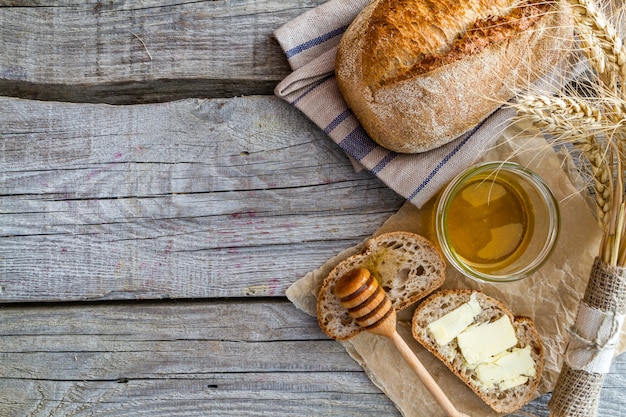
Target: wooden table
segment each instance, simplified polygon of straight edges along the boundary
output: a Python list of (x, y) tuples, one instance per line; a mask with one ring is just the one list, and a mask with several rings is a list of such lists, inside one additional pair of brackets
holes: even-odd
[[(272, 95), (274, 87), (290, 70), (272, 34), (277, 27), (325, 0), (207, 1), (141, 0), (57, 0), (53, 6), (41, 0), (4, 0), (0, 9), (0, 320), (0, 416), (400, 416), (392, 403), (372, 383), (338, 343), (324, 337), (315, 320), (296, 309), (284, 296), (286, 287), (339, 252), (367, 238), (404, 202), (368, 172), (356, 173), (342, 151), (300, 113)], [(600, 416), (626, 416), (626, 358), (617, 358), (603, 390)], [(525, 408), (539, 416), (546, 416), (546, 395)]]

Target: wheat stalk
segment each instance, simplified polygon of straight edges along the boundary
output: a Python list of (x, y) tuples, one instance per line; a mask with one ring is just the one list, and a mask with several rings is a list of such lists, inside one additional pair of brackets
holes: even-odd
[(522, 96), (515, 105), (519, 115), (526, 118), (532, 122), (534, 126), (553, 135), (558, 141), (572, 143), (580, 149), (590, 164), (594, 185), (596, 208), (599, 221), (603, 223), (607, 221), (612, 202), (612, 178), (610, 166), (595, 134), (589, 134), (590, 131), (601, 131), (604, 127), (602, 113), (595, 107), (578, 98), (572, 97), (558, 97), (542, 95), (536, 96)]
[(595, 0), (565, 0), (571, 7), (576, 31), (580, 40), (582, 51), (595, 75), (588, 80), (590, 89), (582, 93), (568, 87), (563, 87), (558, 98), (540, 94), (521, 97), (514, 105), (519, 117), (530, 121), (543, 132), (555, 138), (557, 143), (572, 143), (581, 150), (591, 169), (595, 193), (598, 218), (604, 230), (601, 251), (602, 260), (611, 265), (623, 265), (626, 260), (626, 206), (624, 202), (624, 168), (626, 164), (626, 130), (624, 125), (626, 120), (626, 48), (614, 26), (596, 6)]
[(601, 75), (605, 76), (605, 83), (612, 88), (616, 88), (619, 82), (623, 87), (626, 74), (626, 48), (613, 25), (608, 21), (603, 13), (598, 10), (593, 0), (567, 0), (571, 6), (577, 31), (580, 37), (583, 46), (583, 50), (593, 68)]
[(615, 165), (610, 172), (614, 174), (610, 207), (606, 214), (604, 221), (605, 227), (601, 244), (600, 255), (607, 264), (617, 266), (622, 266), (626, 260), (626, 247), (625, 238), (626, 210), (624, 206), (624, 174), (623, 167), (626, 156), (624, 152), (624, 140), (626, 136), (622, 124), (624, 120), (624, 90), (626, 86), (626, 49), (614, 26), (607, 20), (602, 12), (597, 9), (593, 0), (568, 0), (572, 7), (576, 29), (587, 48), (583, 49), (592, 67), (598, 74), (598, 79), (601, 84), (598, 89), (601, 94), (599, 98), (614, 129), (605, 131), (608, 153)]
[(607, 162), (606, 152), (602, 150), (595, 136), (588, 136), (585, 141), (578, 145), (581, 149), (584, 155), (591, 166), (594, 183), (595, 198), (598, 218), (601, 224), (607, 223), (613, 200), (613, 182), (610, 168)]
[(600, 110), (580, 99), (575, 97), (561, 97), (542, 95), (533, 96), (527, 95), (520, 98), (515, 106), (520, 114), (527, 116), (532, 122), (537, 124), (543, 128), (561, 135), (570, 135), (580, 136), (583, 132), (587, 132), (591, 129), (598, 130), (602, 128), (602, 115)]
[[(611, 284), (619, 280), (610, 280), (618, 275), (616, 267), (623, 267), (626, 263), (626, 202), (624, 196), (624, 168), (626, 164), (626, 130), (624, 124), (626, 120), (626, 49), (614, 27), (596, 7), (595, 0), (564, 0), (570, 5), (574, 17), (575, 29), (579, 37), (583, 55), (576, 56), (587, 61), (591, 71), (595, 72), (589, 79), (583, 80), (584, 90), (567, 85), (562, 86), (559, 98), (540, 95), (524, 97), (515, 104), (519, 116), (528, 119), (545, 134), (556, 136), (556, 141), (568, 141), (581, 149), (583, 156), (592, 170), (598, 216), (603, 230), (598, 256), (602, 269), (592, 269), (589, 280), (611, 288), (616, 293), (607, 295), (593, 285), (588, 285), (581, 306), (606, 307), (612, 305), (609, 299), (621, 299), (626, 288)], [(595, 371), (573, 366), (567, 357), (549, 405), (551, 417), (594, 415), (594, 409), (602, 382)], [(583, 315), (578, 317), (576, 323), (585, 328), (594, 328), (594, 321)], [(568, 346), (568, 352), (579, 349), (575, 343)], [(572, 333), (585, 340), (578, 331), (575, 325)], [(618, 311), (624, 307), (620, 306), (611, 309)], [(598, 353), (604, 347), (596, 347)], [(613, 275), (606, 278), (605, 273)]]

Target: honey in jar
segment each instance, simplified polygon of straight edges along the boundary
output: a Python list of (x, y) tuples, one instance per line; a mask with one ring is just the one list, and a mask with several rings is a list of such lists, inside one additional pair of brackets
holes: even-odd
[(442, 191), (437, 200), (434, 212), (434, 222), (437, 241), (447, 260), (464, 275), (482, 282), (510, 282), (528, 277), (540, 268), (553, 251), (559, 234), (560, 220), (558, 202), (546, 182), (534, 172), (518, 164), (504, 161), (495, 161), (475, 165), (458, 174)]
[(502, 176), (482, 176), (478, 175), (466, 183), (456, 194), (450, 204), (447, 218), (449, 243), (466, 264), (485, 272), (505, 267), (515, 261), (524, 251), (532, 237), (533, 211), (523, 190)]

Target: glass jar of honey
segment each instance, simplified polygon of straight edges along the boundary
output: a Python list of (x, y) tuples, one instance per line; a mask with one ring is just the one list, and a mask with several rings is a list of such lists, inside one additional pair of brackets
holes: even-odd
[(483, 281), (496, 282), (508, 282), (527, 277), (538, 269), (553, 251), (559, 234), (560, 218), (558, 203), (549, 187), (542, 178), (532, 171), (517, 164), (509, 162), (489, 162), (470, 167), (453, 179), (443, 191), (436, 206), (435, 227), (438, 241), (445, 256), (452, 265), (467, 276)]

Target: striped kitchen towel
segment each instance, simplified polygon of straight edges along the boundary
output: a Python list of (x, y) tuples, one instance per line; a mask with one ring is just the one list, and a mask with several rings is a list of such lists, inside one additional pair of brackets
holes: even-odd
[(373, 173), (392, 189), (418, 207), (422, 206), (459, 172), (473, 163), (491, 146), (506, 127), (514, 112), (511, 107), (501, 108), (473, 129), (450, 143), (434, 150), (418, 154), (399, 154), (378, 146), (367, 134), (348, 108), (337, 87), (334, 75), (334, 60), (339, 40), (349, 24), (369, 0), (332, 0), (308, 11), (277, 29), (274, 34), (285, 54), (293, 71), (275, 88), (275, 94), (298, 108), (318, 126), (351, 157)]

